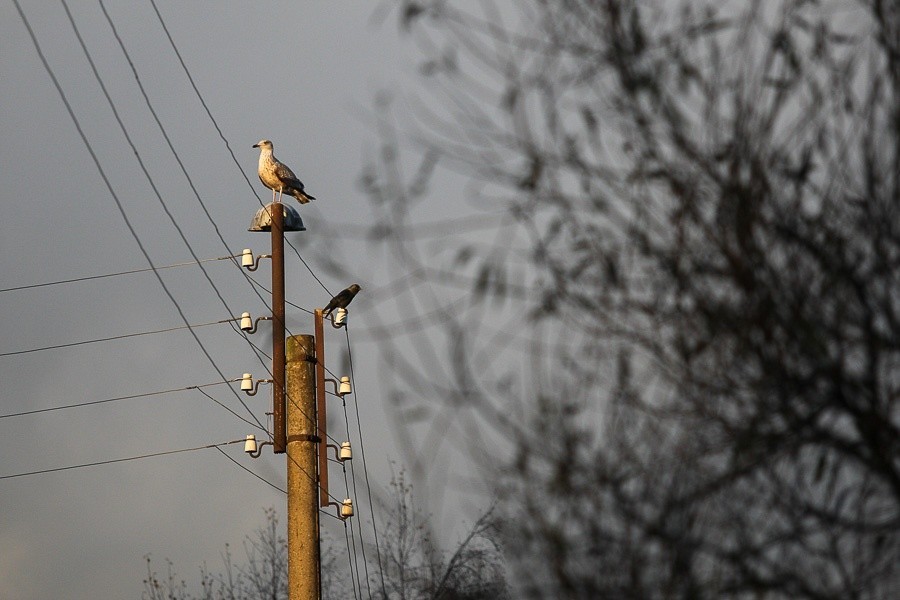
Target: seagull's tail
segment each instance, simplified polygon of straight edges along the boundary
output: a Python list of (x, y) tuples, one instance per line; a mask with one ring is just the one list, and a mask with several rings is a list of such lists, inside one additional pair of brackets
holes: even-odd
[(292, 193), (293, 197), (301, 204), (305, 204), (316, 198), (307, 194), (301, 190), (293, 190)]

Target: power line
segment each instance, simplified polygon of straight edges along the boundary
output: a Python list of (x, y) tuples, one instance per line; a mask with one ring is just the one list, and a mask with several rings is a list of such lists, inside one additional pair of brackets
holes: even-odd
[(239, 162), (222, 130), (213, 116), (205, 100), (199, 90), (183, 58), (174, 41), (156, 4), (155, 0), (149, 0), (155, 12), (165, 34), (183, 69), (195, 93), (231, 156), (234, 163), (244, 178), (251, 190), (257, 198), (262, 207), (264, 204), (246, 174), (241, 167)]
[[(206, 208), (199, 194), (155, 111), (145, 90), (135, 67), (108, 13), (100, 0), (100, 6), (118, 42), (130, 65), (134, 76), (146, 103), (170, 149), (188, 181), (191, 188), (196, 198), (203, 208), (207, 217), (213, 225), (223, 244), (231, 252), (227, 245), (210, 213)], [(195, 82), (178, 48), (173, 39), (155, 2), (150, 0), (162, 28), (192, 87), (200, 102), (224, 143), (235, 165), (256, 197), (260, 205), (265, 205), (242, 168), (227, 139), (218, 124)], [(285, 239), (287, 243), (294, 251), (301, 262), (324, 290), (330, 295), (332, 294), (303, 258), (296, 247), (289, 240)], [(242, 269), (242, 273), (251, 284), (258, 296), (263, 300), (256, 287), (268, 291), (265, 287), (248, 276)], [(298, 309), (309, 314), (313, 312), (291, 302), (285, 302)], [(314, 419), (297, 406), (301, 414), (310, 422), (314, 424)], [(245, 335), (244, 337), (254, 349), (259, 350)], [(264, 368), (272, 375), (271, 370), (263, 363)], [(285, 325), (285, 330), (289, 335), (293, 334)]]
[(351, 533), (348, 533), (348, 526), (345, 520), (344, 525), (345, 538), (348, 552), (348, 563), (351, 573), (351, 588), (352, 586), (354, 600), (359, 597), (357, 594), (357, 589), (359, 586), (359, 593), (361, 597), (361, 585), (359, 585), (359, 577), (358, 558), (354, 575), (355, 543), (355, 536), (353, 539), (353, 546), (354, 552), (351, 554), (351, 541), (350, 536), (352, 532), (352, 525), (349, 529)]
[(259, 424), (250, 421), (233, 410), (198, 387), (197, 390), (209, 399), (229, 412), (237, 418), (250, 426), (259, 428), (267, 434), (268, 434), (268, 430)]
[[(21, 290), (85, 281), (153, 271), (152, 267), (143, 269), (137, 269), (113, 273), (75, 278), (41, 283), (18, 286), (0, 289), (0, 293)], [(198, 261), (189, 261), (162, 266), (157, 266), (155, 270), (161, 270), (191, 265), (197, 264), (200, 262), (209, 262), (234, 259), (241, 255), (205, 259)]]
[[(358, 404), (358, 392), (354, 394), (354, 402), (356, 409), (357, 424), (360, 438), (360, 447), (368, 499), (370, 511), (380, 577), (382, 588), (382, 592), (387, 598), (386, 586), (385, 582), (377, 528), (366, 460), (364, 443)], [(348, 358), (354, 389), (356, 389), (356, 381), (353, 366), (353, 360), (348, 327), (346, 323), (344, 328), (347, 346)], [(355, 485), (355, 477), (353, 477), (354, 487), (354, 493), (356, 496)], [(351, 472), (354, 467), (351, 463)]]
[[(228, 312), (232, 312), (206, 270), (202, 265), (183, 231), (163, 198), (122, 120), (114, 103), (83, 39), (66, 0), (61, 0), (71, 26), (82, 50), (91, 68), (93, 74), (105, 98), (122, 133), (132, 150), (139, 166), (162, 208), (193, 258), (198, 261), (198, 266)], [(129, 65), (137, 77), (133, 63), (117, 31), (109, 17), (102, 0), (99, 4)], [(166, 139), (169, 139), (151, 106), (151, 113), (156, 119)], [(145, 98), (147, 97), (143, 87), (138, 78), (138, 85)], [(184, 167), (176, 153), (176, 160)], [(196, 193), (192, 181), (188, 178), (189, 182)]]
[(234, 379), (227, 382), (218, 382), (150, 392), (135, 394), (85, 402), (44, 408), (5, 414), (0, 415), (0, 419), (10, 418), (60, 410), (82, 407), (114, 402), (124, 400), (149, 397), (196, 389), (240, 381), (240, 379)]
[[(362, 524), (357, 520), (357, 529), (359, 530), (360, 546), (363, 559), (363, 567), (365, 571), (365, 578), (366, 586), (369, 598), (371, 598), (371, 587), (369, 579), (368, 564), (363, 537)], [(351, 437), (351, 432), (347, 408), (346, 400), (342, 395), (341, 398), (345, 424), (348, 437)], [(353, 497), (359, 498), (356, 484), (355, 471), (352, 461), (350, 466), (353, 488)], [(342, 464), (345, 482), (345, 490), (348, 496), (350, 496), (349, 485), (347, 479), (346, 467)], [(353, 532), (353, 528), (351, 523), (351, 535), (353, 543), (353, 552), (355, 557), (357, 555), (356, 544), (356, 536)], [(363, 445), (362, 438), (360, 435), (360, 448), (363, 453)], [(359, 573), (358, 557), (357, 559), (357, 577)], [(360, 595), (362, 595), (362, 585), (360, 585)]]
[[(350, 545), (352, 539), (352, 553), (350, 562), (351, 572), (351, 578), (353, 574), (354, 560), (356, 571), (356, 579), (354, 585), (358, 586), (360, 598), (362, 595), (362, 586), (359, 580), (359, 560), (356, 548), (356, 536), (353, 531), (352, 522), (349, 527), (350, 532), (347, 538), (348, 548), (348, 553), (350, 553)], [(369, 597), (371, 598), (371, 587), (369, 581), (368, 571), (365, 560), (364, 543), (361, 526), (359, 524), (360, 536), (360, 545), (363, 549), (363, 560), (366, 573), (366, 585)], [(346, 465), (342, 463), (342, 471), (344, 478), (346, 496), (350, 497), (350, 493)], [(347, 418), (346, 401), (343, 402), (345, 421), (347, 427), (348, 437), (350, 432)], [(347, 535), (347, 526), (345, 522), (345, 538)], [(357, 498), (355, 490), (355, 480), (354, 483), (354, 494)], [(354, 598), (356, 595), (356, 588), (354, 588)]]
[[(180, 168), (193, 194), (226, 250), (233, 253), (220, 231), (219, 226), (213, 218), (184, 164), (174, 146), (146, 91), (135, 66), (114, 23), (111, 18), (102, 0), (99, 0), (100, 7), (112, 32), (130, 67), (133, 75), (147, 107), (167, 144), (169, 149)], [(234, 263), (248, 282), (253, 282), (236, 261)], [(257, 294), (261, 301), (265, 302), (261, 295)]]
[(178, 330), (204, 327), (212, 325), (232, 322), (238, 320), (235, 318), (211, 322), (201, 324), (177, 326), (158, 330), (140, 332), (73, 342), (53, 345), (30, 349), (6, 352), (0, 353), (0, 357), (25, 354), (54, 349), (70, 347), (88, 344), (129, 338), (169, 332)]
[[(310, 315), (314, 315), (314, 311), (303, 307), (285, 299), (285, 303), (297, 309)], [(253, 285), (261, 289), (269, 294), (273, 293), (264, 285), (251, 278), (250, 281)], [(290, 333), (290, 331), (287, 332)]]
[[(2, 480), (49, 473), (76, 469), (94, 466), (104, 465), (155, 457), (195, 451), (205, 449), (215, 448), (232, 444), (242, 443), (246, 440), (234, 440), (234, 441), (176, 450), (165, 451), (135, 456), (66, 466), (54, 468), (31, 471), (9, 475), (0, 476), (0, 480)], [(12, 0), (17, 4), (19, 0)]]
[[(166, 131), (153, 107), (145, 90), (136, 69), (124, 44), (102, 1), (99, 3), (105, 17), (134, 75), (137, 84), (144, 98), (148, 108), (187, 180), (193, 192), (226, 249), (233, 254), (233, 252), (223, 238), (219, 229), (202, 200), (197, 189), (173, 145)], [(95, 67), (88, 50), (79, 33), (77, 26), (64, 0), (63, 4), (66, 9), (67, 15), (84, 53), (90, 64), (97, 80), (124, 135), (133, 149), (139, 164), (165, 212), (193, 257), (197, 258), (196, 254), (156, 187), (139, 154), (131, 141), (129, 134), (119, 116), (115, 106), (105, 87), (99, 73)], [(233, 312), (214, 283), (206, 270), (200, 265), (201, 270), (228, 313)], [(245, 278), (249, 281), (249, 277), (238, 265), (237, 261), (233, 261)], [(245, 335), (243, 337), (253, 349), (258, 350)], [(266, 304), (265, 300), (260, 294), (256, 292), (261, 301)], [(264, 368), (268, 369), (263, 360), (259, 359)], [(235, 327), (232, 323), (232, 328), (239, 333)]]
[[(236, 167), (259, 202), (260, 206), (265, 206), (258, 193), (244, 171), (222, 130), (212, 113), (195, 82), (156, 4), (155, 0), (149, 0), (170, 44), (198, 99), (226, 147)], [(313, 277), (326, 292), (330, 296), (334, 296), (302, 257), (299, 251), (290, 241), (286, 240), (287, 244), (292, 248), (297, 256)]]
[(240, 463), (233, 458), (220, 448), (216, 447), (219, 452), (229, 460), (242, 469), (246, 471), (258, 479), (262, 481), (273, 488), (285, 494), (287, 493), (285, 490), (270, 482), (244, 465)]
[[(205, 100), (187, 66), (154, 0), (150, 2), (165, 34), (194, 92), (224, 144), (234, 163), (261, 206), (265, 205), (252, 183), (244, 171), (231, 146)], [(299, 250), (287, 239), (287, 243), (294, 251), (300, 260), (315, 279), (329, 295), (333, 295), (300, 255)]]
[[(145, 248), (136, 230), (129, 220), (98, 159), (60, 85), (44, 56), (36, 37), (30, 26), (18, 0), (14, 0), (15, 4), (20, 16), (25, 23), (34, 44), (46, 69), (58, 91), (72, 119), (102, 178), (106, 184), (128, 228), (150, 266), (148, 270), (152, 271), (175, 306), (185, 323), (185, 328), (189, 329), (197, 342), (210, 362), (224, 379), (224, 376), (218, 366), (202, 343), (192, 327), (185, 318), (181, 307), (164, 283)], [(190, 244), (182, 231), (174, 220), (168, 208), (159, 193), (155, 183), (147, 170), (141, 157), (121, 119), (115, 106), (98, 72), (66, 2), (63, 0), (63, 5), (70, 22), (94, 74), (111, 108), (120, 127), (149, 183), (170, 219), (186, 245), (196, 260), (197, 257)], [(0, 479), (14, 478), (61, 471), (142, 459), (153, 457), (186, 452), (208, 448), (215, 448), (221, 453), (237, 464), (233, 459), (221, 450), (221, 446), (242, 442), (243, 440), (234, 441), (191, 448), (152, 453), (136, 456), (85, 463), (10, 475), (0, 477)], [(200, 266), (200, 268), (227, 310), (227, 304), (204, 268)], [(318, 278), (296, 249), (289, 243), (303, 263), (318, 282), (328, 292), (327, 288)], [(144, 332), (146, 333), (120, 336), (111, 339), (117, 339), (158, 332)], [(241, 399), (241, 403), (262, 428), (255, 416)], [(101, 6), (105, 15), (109, 18), (101, 0)], [(196, 263), (199, 267), (201, 262), (198, 258)], [(116, 33), (117, 39), (121, 45), (121, 40)], [(80, 344), (67, 344), (59, 347)], [(233, 323), (231, 319), (227, 321), (218, 321)], [(201, 390), (200, 391), (209, 397), (210, 396)], [(332, 495), (333, 500), (339, 500)], [(106, 341), (104, 340), (91, 340), (95, 341)]]
[[(67, 16), (68, 16), (74, 30), (78, 38), (84, 52), (90, 63), (95, 76), (97, 79), (98, 83), (101, 87), (102, 90), (107, 99), (110, 104), (110, 108), (112, 109), (118, 123), (122, 131), (131, 147), (134, 152), (139, 164), (145, 175), (153, 190), (156, 194), (158, 199), (162, 205), (167, 215), (173, 220), (173, 224), (178, 231), (182, 238), (182, 239), (189, 249), (196, 259), (196, 257), (190, 245), (179, 226), (174, 220), (164, 201), (158, 191), (151, 177), (145, 167), (143, 161), (140, 156), (136, 148), (131, 140), (126, 128), (119, 117), (117, 110), (108, 93), (102, 80), (99, 75), (87, 49), (87, 48), (78, 31), (77, 25), (75, 23), (70, 11), (69, 11), (68, 7), (65, 2), (65, 0), (63, 0), (63, 4), (66, 9)], [(210, 284), (219, 296), (220, 299), (223, 303), (228, 309), (227, 305), (216, 287), (212, 281), (209, 277), (208, 273), (201, 266), (201, 269), (206, 277)], [(132, 233), (139, 245), (141, 245), (139, 238), (129, 223), (129, 229), (131, 229)], [(122, 44), (121, 40), (116, 32), (114, 27), (113, 27), (116, 38), (119, 42), (122, 47), (124, 53), (125, 50)], [(109, 21), (109, 17), (101, 0), (101, 7), (103, 7), (103, 11)], [(170, 293), (170, 297), (176, 305), (180, 313), (181, 311), (180, 306), (175, 302)], [(154, 272), (160, 280), (160, 283), (162, 283), (161, 279), (156, 271), (154, 267)], [(152, 262), (148, 257), (145, 252), (145, 256), (150, 263), (152, 268)], [(316, 280), (324, 287), (325, 287), (323, 283), (316, 277)], [(315, 278), (315, 275), (307, 264), (307, 267)], [(129, 61), (129, 64), (132, 64), (128, 56), (126, 51), (126, 57)], [(86, 143), (90, 149), (89, 143), (88, 145), (86, 138), (83, 137), (83, 139)], [(95, 156), (95, 161), (99, 169), (99, 161), (97, 161)], [(116, 197), (116, 202), (120, 207), (121, 212), (121, 206)], [(214, 361), (210, 358), (211, 362), (215, 365)], [(70, 113), (74, 119), (74, 113)], [(112, 22), (110, 21), (110, 25), (113, 26)], [(300, 256), (301, 261), (305, 263)], [(142, 252), (144, 247), (141, 246)], [(199, 338), (197, 338), (198, 344), (199, 342)], [(307, 477), (311, 475), (307, 473)], [(99, 464), (106, 464), (104, 463), (96, 463)], [(141, 85), (142, 91), (143, 93), (143, 88)], [(196, 339), (196, 335), (194, 333), (195, 337)], [(124, 218), (124, 212), (123, 215)], [(298, 254), (299, 257), (299, 251)], [(190, 326), (187, 327), (190, 328)], [(36, 44), (36, 39), (35, 42)], [(132, 67), (133, 69), (133, 64)], [(110, 188), (111, 190), (111, 185)], [(127, 218), (126, 221), (127, 223)], [(205, 347), (204, 350), (205, 352)], [(251, 414), (252, 416), (252, 411)], [(255, 419), (255, 414), (254, 417)], [(327, 292), (327, 288), (326, 289)], [(168, 290), (167, 291), (168, 294)], [(192, 331), (193, 334), (193, 330)]]
[[(66, 95), (48, 62), (33, 30), (18, 0), (12, 0), (43, 66), (59, 95), (82, 141), (90, 155), (100, 176), (112, 197), (129, 231), (167, 296), (174, 305), (183, 321), (187, 326), (188, 322), (180, 306), (156, 269), (150, 256), (129, 219), (125, 210), (82, 127)], [(227, 380), (195, 332), (190, 329), (193, 336), (207, 358), (219, 374), (223, 381)], [(263, 426), (241, 398), (235, 393), (236, 397), (261, 427)], [(74, 26), (68, 7), (64, 2), (62, 3)], [(137, 151), (132, 144), (132, 148), (137, 156)]]
[[(163, 451), (134, 456), (98, 461), (45, 469), (36, 470), (13, 474), (0, 476), (0, 480), (10, 479), (57, 472), (118, 463), (189, 452), (215, 448), (240, 467), (277, 490), (286, 493), (286, 491), (273, 484), (239, 463), (220, 449), (224, 446), (245, 443), (244, 438), (227, 442), (174, 450)], [(326, 511), (320, 510), (320, 513), (331, 515)], [(301, 469), (305, 474), (310, 475)]]
[(288, 239), (285, 239), (286, 243), (292, 248), (300, 261), (313, 277), (326, 292), (330, 296), (334, 296), (334, 295), (321, 280), (315, 273), (305, 260), (304, 260), (299, 251)]
[[(229, 252), (232, 252), (207, 208), (202, 199), (197, 188), (194, 184), (178, 153), (175, 149), (163, 125), (156, 112), (142, 83), (136, 68), (119, 34), (117, 29), (104, 5), (103, 1), (99, 0), (100, 7), (117, 41), (119, 46), (123, 53), (132, 71), (133, 75), (148, 108), (168, 145), (169, 149), (173, 155), (188, 183), (196, 199), (200, 204), (209, 221), (210, 221), (222, 243)], [(170, 213), (164, 201), (157, 191), (157, 197), (164, 209), (166, 213), (172, 221), (173, 225), (181, 236), (184, 242), (193, 256), (194, 252), (182, 231)], [(215, 291), (222, 303), (229, 312), (232, 312), (205, 270), (201, 268), (208, 281)], [(94, 70), (95, 76), (103, 89), (105, 94), (105, 88), (100, 77), (95, 68)], [(263, 365), (263, 366), (272, 376), (272, 373), (268, 366), (262, 360), (257, 353), (257, 357)], [(255, 283), (241, 268), (241, 273), (251, 284)], [(87, 49), (82, 41), (82, 48), (90, 62), (90, 57)], [(144, 168), (144, 172), (156, 192), (156, 190), (148, 172)], [(257, 350), (256, 346), (245, 336), (243, 336), (254, 350)], [(115, 114), (115, 108), (110, 97), (106, 94), (109, 102)], [(77, 27), (70, 15), (70, 21), (77, 34)], [(120, 120), (119, 124), (128, 139), (128, 134)], [(265, 303), (265, 301), (254, 287), (254, 291), (260, 299)], [(137, 158), (143, 170), (143, 163), (138, 154)], [(310, 416), (303, 413), (310, 422), (314, 421)], [(164, 29), (168, 35), (164, 22), (162, 24)], [(180, 57), (180, 53), (178, 53), (176, 47), (176, 54)], [(136, 156), (137, 151), (135, 150)], [(81, 39), (79, 35), (79, 40)], [(184, 65), (182, 60), (182, 65)]]

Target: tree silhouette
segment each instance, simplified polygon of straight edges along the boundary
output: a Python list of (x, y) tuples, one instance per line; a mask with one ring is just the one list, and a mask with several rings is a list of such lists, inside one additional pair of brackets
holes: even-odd
[[(376, 215), (368, 240), (384, 254), (392, 282), (369, 296), (383, 357), (393, 376), (390, 393), (399, 436), (421, 477), (452, 448), (499, 481), (507, 558), (521, 597), (656, 597), (890, 598), (900, 591), (900, 160), (900, 9), (895, 2), (813, 1), (649, 3), (623, 0), (482, 2), (473, 11), (444, 0), (407, 1), (400, 4), (400, 25), (421, 52), (422, 89), (411, 98), (382, 99), (377, 128), (381, 146), (360, 179)], [(440, 223), (423, 223), (420, 214), (454, 207)], [(334, 246), (323, 265), (336, 265)]]
[[(322, 543), (322, 598), (380, 598), (386, 600), (505, 600), (509, 595), (492, 515), (489, 511), (480, 517), (450, 554), (440, 549), (430, 532), (432, 528), (429, 518), (418, 509), (412, 490), (402, 471), (390, 482), (390, 492), (379, 513), (385, 519), (381, 526), (385, 562), (383, 574), (376, 560), (365, 571), (369, 576), (370, 582), (356, 580), (360, 566), (355, 574), (348, 563), (347, 548), (324, 532)], [(146, 557), (147, 571), (142, 598), (146, 600), (282, 600), (288, 598), (287, 542), (274, 509), (267, 509), (265, 526), (245, 538), (243, 545), (246, 561), (236, 561), (228, 544), (222, 555), (224, 571), (214, 574), (205, 564), (200, 568), (199, 594), (195, 592), (196, 586), (179, 577), (172, 563), (166, 560), (166, 573), (161, 575), (155, 571), (150, 556)]]

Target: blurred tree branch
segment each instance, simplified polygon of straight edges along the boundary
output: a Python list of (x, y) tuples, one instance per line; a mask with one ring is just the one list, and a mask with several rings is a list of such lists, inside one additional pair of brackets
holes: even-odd
[[(371, 319), (382, 323), (427, 314), (434, 327), (378, 327), (401, 445), (414, 458), (413, 474), (423, 476), (451, 451), (464, 456), (490, 478), (500, 475), (510, 565), (523, 597), (704, 597), (889, 598), (900, 589), (900, 147), (900, 8), (884, 1), (681, 2), (542, 0), (467, 4), (442, 0), (399, 1), (399, 23), (421, 54), (422, 89), (401, 121), (383, 99), (376, 125), (380, 146), (360, 179), (376, 216), (369, 241), (395, 285), (373, 307)], [(456, 227), (463, 205), (465, 199), (474, 214), (500, 220), (492, 231)], [(449, 224), (442, 239), (425, 234), (415, 225), (436, 211)]]

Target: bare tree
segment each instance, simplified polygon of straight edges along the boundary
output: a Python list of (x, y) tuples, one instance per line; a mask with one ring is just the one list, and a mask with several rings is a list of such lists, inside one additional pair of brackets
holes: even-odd
[(377, 591), (374, 597), (388, 599), (409, 600), (430, 598), (436, 600), (475, 600), (479, 599), (502, 600), (509, 597), (504, 567), (498, 545), (493, 513), (489, 510), (479, 518), (449, 557), (441, 548), (433, 533), (434, 525), (417, 507), (412, 488), (402, 471), (391, 480), (390, 506), (381, 511), (388, 516), (383, 526), (384, 588), (379, 587), (380, 582), (373, 579), (372, 588)]
[[(450, 446), (496, 476), (483, 457), (502, 449), (501, 488), (509, 564), (522, 597), (660, 597), (891, 598), (900, 588), (900, 7), (881, 0), (657, 3), (632, 0), (480, 2), (476, 11), (445, 0), (400, 2), (400, 24), (421, 51), (424, 86), (399, 121), (386, 101), (377, 124), (381, 146), (361, 178), (376, 214), (370, 241), (383, 249), (394, 280), (370, 298), (388, 324), (392, 299), (406, 327), (376, 327), (388, 363), (399, 438), (417, 460), (412, 473), (422, 476)], [(459, 197), (451, 218), (423, 225), (419, 213), (444, 209)], [(472, 218), (456, 216), (470, 201)]]
[[(503, 600), (509, 596), (492, 514), (488, 512), (481, 516), (449, 556), (436, 545), (428, 532), (433, 526), (417, 507), (412, 490), (402, 472), (392, 480), (387, 501), (379, 512), (385, 518), (381, 528), (386, 562), (382, 573), (372, 551), (369, 555), (373, 562), (366, 571), (372, 580), (367, 583), (356, 581), (347, 562), (347, 549), (341, 546), (342, 542), (323, 532), (322, 547), (322, 598), (379, 598), (395, 600)], [(279, 519), (274, 509), (267, 509), (265, 525), (244, 540), (245, 563), (236, 562), (228, 544), (222, 555), (224, 571), (215, 575), (204, 565), (200, 571), (200, 594), (194, 594), (195, 587), (178, 577), (173, 564), (167, 560), (165, 576), (155, 572), (149, 555), (143, 596), (144, 600), (283, 600), (288, 598), (287, 565), (287, 541), (278, 525)]]
[(143, 597), (147, 600), (275, 600), (287, 599), (287, 565), (286, 540), (278, 525), (278, 516), (274, 509), (266, 509), (266, 525), (257, 530), (253, 536), (247, 536), (243, 544), (246, 560), (244, 565), (236, 564), (230, 546), (226, 545), (222, 558), (225, 572), (215, 575), (205, 565), (201, 567), (200, 595), (194, 595), (186, 581), (178, 578), (170, 561), (166, 561), (168, 573), (163, 577), (154, 571), (151, 558), (147, 557), (147, 577), (144, 581)]

